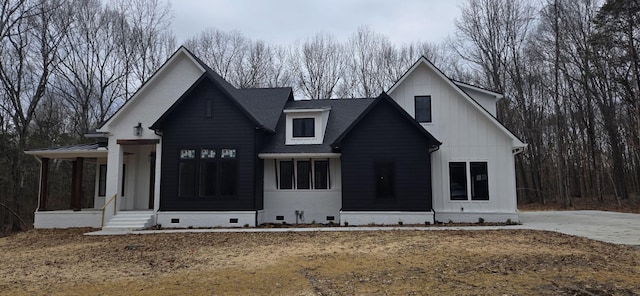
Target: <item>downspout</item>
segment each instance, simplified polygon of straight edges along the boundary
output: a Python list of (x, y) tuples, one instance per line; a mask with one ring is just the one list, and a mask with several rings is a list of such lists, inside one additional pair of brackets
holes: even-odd
[[(436, 213), (435, 209), (433, 207), (433, 184), (431, 184), (431, 197), (432, 201), (431, 210), (433, 213), (433, 217), (434, 225), (436, 222), (436, 218), (435, 220)], [(430, 155), (435, 152), (439, 150), (440, 146), (441, 145), (437, 145), (435, 149), (431, 148), (430, 150), (429, 148), (429, 155)], [(432, 172), (430, 167), (430, 173)], [(431, 162), (430, 163), (431, 165)]]

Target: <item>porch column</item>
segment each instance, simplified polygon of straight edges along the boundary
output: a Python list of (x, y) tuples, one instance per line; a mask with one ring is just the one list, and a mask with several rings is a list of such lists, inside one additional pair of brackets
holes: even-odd
[(83, 168), (83, 162), (84, 158), (78, 156), (74, 162), (73, 160), (73, 164), (72, 197), (72, 209), (75, 211), (81, 211), (82, 182)]
[(155, 213), (159, 210), (160, 202), (160, 189), (161, 179), (162, 147), (162, 143), (157, 143), (156, 146), (155, 170), (154, 199), (154, 205), (153, 209)]
[(49, 162), (49, 158), (41, 158), (40, 184), (39, 199), (39, 204), (38, 211), (45, 211), (46, 209), (48, 193), (48, 184)]
[[(123, 170), (122, 166), (124, 162), (124, 154), (122, 145), (116, 143), (116, 139), (110, 136), (108, 149), (107, 168), (106, 198), (105, 202), (109, 201), (112, 196), (116, 194), (117, 206), (116, 212), (121, 206), (121, 198), (122, 178)], [(114, 204), (112, 201), (105, 210), (112, 215), (114, 209), (113, 208)]]

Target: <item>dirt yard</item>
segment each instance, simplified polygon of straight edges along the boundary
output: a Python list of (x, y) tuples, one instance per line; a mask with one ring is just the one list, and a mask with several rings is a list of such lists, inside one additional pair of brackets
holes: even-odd
[(0, 239), (0, 295), (230, 295), (234, 294), (277, 295), (501, 295), (640, 295), (640, 248), (614, 245), (548, 232), (516, 230), (492, 231), (415, 231), (272, 233), (213, 233), (138, 235), (99, 237), (82, 235), (86, 230), (33, 230)]

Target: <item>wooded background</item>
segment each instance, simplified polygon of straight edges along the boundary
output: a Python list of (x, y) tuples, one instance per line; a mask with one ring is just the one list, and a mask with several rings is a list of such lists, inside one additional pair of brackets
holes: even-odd
[[(636, 199), (640, 186), (640, 77), (639, 42), (640, 0), (504, 0), (465, 0), (455, 31), (444, 43), (417, 42), (405, 44), (392, 44), (388, 37), (361, 26), (348, 41), (338, 41), (329, 34), (318, 33), (296, 44), (278, 46), (262, 40), (251, 40), (238, 31), (226, 32), (211, 27), (183, 44), (237, 88), (293, 86), (297, 98), (322, 99), (332, 98), (374, 97), (391, 86), (421, 55), (426, 56), (449, 77), (506, 94), (499, 106), (498, 119), (530, 146), (516, 160), (519, 204), (538, 203), (570, 208), (578, 198), (596, 207), (612, 202), (621, 205), (625, 200)], [(179, 46), (170, 28), (171, 6), (159, 0), (1, 0), (0, 11), (0, 233), (31, 227), (37, 202), (39, 163), (35, 158), (24, 154), (23, 150), (88, 142), (83, 136), (113, 114), (135, 91)], [(50, 191), (53, 207), (68, 208), (71, 167), (66, 161), (53, 161), (51, 165)], [(89, 176), (85, 186), (88, 195), (93, 192), (93, 181)]]

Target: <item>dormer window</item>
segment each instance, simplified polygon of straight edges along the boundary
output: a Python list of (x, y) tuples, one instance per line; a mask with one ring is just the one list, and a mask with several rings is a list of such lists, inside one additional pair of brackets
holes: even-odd
[(311, 138), (315, 137), (315, 118), (292, 118), (293, 126), (293, 137), (298, 138)]
[(284, 110), (286, 118), (286, 134), (285, 145), (301, 145), (322, 144), (323, 142), (331, 107), (322, 107), (320, 108), (289, 108)]

